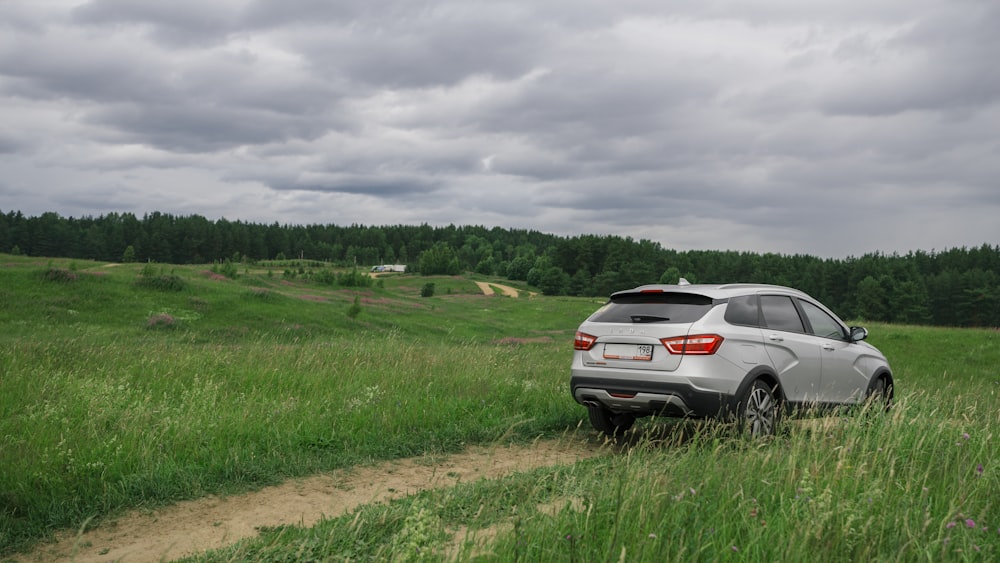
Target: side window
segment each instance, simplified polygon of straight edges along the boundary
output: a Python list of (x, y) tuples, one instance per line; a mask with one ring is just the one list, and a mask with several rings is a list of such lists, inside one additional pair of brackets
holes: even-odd
[(799, 300), (802, 308), (812, 327), (812, 334), (825, 338), (838, 339), (846, 339), (843, 327), (837, 321), (824, 311), (810, 302)]
[(801, 333), (805, 332), (803, 323), (791, 298), (787, 296), (775, 295), (760, 295), (761, 310), (764, 321), (764, 325), (768, 328), (776, 330)]
[(744, 296), (734, 297), (729, 299), (725, 315), (725, 321), (734, 325), (755, 326), (760, 326), (757, 295), (748, 295)]

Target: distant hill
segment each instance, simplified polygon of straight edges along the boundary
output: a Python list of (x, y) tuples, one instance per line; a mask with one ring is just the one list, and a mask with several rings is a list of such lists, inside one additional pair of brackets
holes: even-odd
[(749, 282), (781, 284), (800, 288), (830, 305), (843, 317), (903, 323), (961, 326), (1000, 326), (1000, 245), (911, 252), (905, 255), (876, 253), (842, 259), (726, 251), (676, 251), (650, 240), (590, 235), (563, 237), (532, 230), (460, 226), (434, 227), (422, 225), (363, 226), (261, 224), (221, 219), (212, 221), (200, 215), (180, 216), (155, 212), (138, 217), (130, 213), (72, 218), (48, 212), (34, 218), (13, 210), (0, 216), (0, 253), (120, 262), (154, 262), (163, 264), (244, 263), (294, 259), (365, 269), (384, 264), (405, 265), (409, 273), (447, 273), (472, 272), (527, 282), (549, 295), (605, 296), (616, 290), (648, 283), (674, 283), (682, 276), (695, 283)]

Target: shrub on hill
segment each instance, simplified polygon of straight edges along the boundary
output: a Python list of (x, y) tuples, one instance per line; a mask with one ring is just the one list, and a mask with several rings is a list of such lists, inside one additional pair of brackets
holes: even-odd
[(181, 291), (187, 288), (187, 282), (179, 276), (174, 274), (164, 274), (161, 268), (158, 272), (156, 267), (151, 263), (147, 263), (143, 268), (134, 283), (138, 287), (162, 291)]
[(325, 268), (311, 274), (311, 278), (314, 282), (326, 285), (335, 285), (337, 281), (336, 273), (330, 269)]
[(339, 285), (346, 287), (369, 287), (373, 284), (373, 279), (365, 273), (357, 269), (353, 269), (350, 271), (342, 273), (337, 276), (337, 281)]
[(42, 273), (43, 280), (54, 282), (72, 282), (78, 280), (79, 276), (77, 273), (67, 269), (50, 267)]

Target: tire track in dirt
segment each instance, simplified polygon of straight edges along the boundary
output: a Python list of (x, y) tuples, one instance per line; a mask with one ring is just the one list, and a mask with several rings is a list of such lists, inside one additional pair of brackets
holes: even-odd
[(257, 527), (288, 525), (312, 526), (323, 516), (336, 517), (365, 504), (390, 500), (428, 489), (448, 487), (463, 482), (497, 478), (520, 471), (575, 462), (607, 451), (599, 445), (577, 436), (518, 445), (468, 448), (465, 452), (449, 455), (433, 455), (389, 461), (373, 466), (356, 467), (298, 479), (250, 493), (223, 497), (212, 496), (178, 503), (157, 510), (135, 511), (80, 534), (63, 533), (53, 543), (41, 544), (31, 553), (14, 556), (12, 561), (29, 562), (48, 561), (103, 562), (107, 561), (138, 562), (166, 561), (225, 546), (257, 534)]

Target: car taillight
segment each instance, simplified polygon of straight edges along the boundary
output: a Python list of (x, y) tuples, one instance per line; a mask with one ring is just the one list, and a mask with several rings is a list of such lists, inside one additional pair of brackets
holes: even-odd
[(594, 345), (596, 343), (597, 337), (577, 331), (575, 336), (574, 343), (574, 349), (585, 351), (590, 350)]
[(724, 339), (722, 336), (713, 334), (705, 334), (701, 335), (696, 335), (668, 338), (661, 339), (661, 342), (671, 354), (678, 355), (710, 355), (715, 353)]

